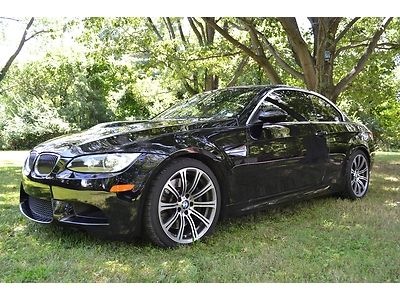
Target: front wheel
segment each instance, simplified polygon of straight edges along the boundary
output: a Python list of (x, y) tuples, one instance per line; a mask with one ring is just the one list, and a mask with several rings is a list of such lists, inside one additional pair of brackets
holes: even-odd
[(171, 247), (182, 244), (189, 244), (211, 233), (216, 225), (220, 209), (220, 192), (218, 183), (216, 178), (212, 171), (205, 165), (199, 161), (188, 158), (177, 159), (164, 167), (154, 179), (151, 184), (144, 208), (144, 225), (147, 237), (157, 245), (165, 247)]
[(347, 166), (346, 165), (345, 184), (343, 195), (345, 198), (355, 199), (364, 197), (368, 190), (369, 184), (370, 171), (369, 166), (369, 162), (368, 158), (364, 152), (360, 150), (356, 150), (350, 155)]

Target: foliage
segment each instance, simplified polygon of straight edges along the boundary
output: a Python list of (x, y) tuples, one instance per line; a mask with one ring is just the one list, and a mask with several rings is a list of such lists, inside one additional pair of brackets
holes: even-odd
[(76, 131), (88, 128), (99, 123), (135, 117), (142, 118), (149, 117), (151, 109), (138, 89), (132, 83), (118, 90), (118, 84), (123, 85), (117, 70), (113, 66), (101, 61), (81, 61), (75, 58), (70, 58), (53, 54), (46, 57), (42, 62), (28, 62), (21, 66), (15, 66), (2, 86), (4, 89), (0, 96), (0, 103), (4, 103), (1, 113), (5, 116), (1, 125), (1, 148), (6, 149), (24, 149), (29, 148), (52, 137), (72, 131)]
[(127, 89), (119, 99), (115, 113), (116, 113), (116, 117), (123, 119), (131, 118), (133, 116), (140, 116), (144, 118), (148, 118), (150, 114), (148, 106), (144, 105), (145, 101), (140, 93), (136, 89), (132, 88)]
[[(150, 19), (157, 31), (152, 30), (148, 18), (93, 18), (85, 20), (85, 33), (81, 41), (93, 43), (93, 38), (98, 39), (94, 51), (118, 60), (135, 59), (141, 63), (136, 67), (147, 76), (157, 76), (167, 89), (180, 98), (204, 90), (206, 85), (198, 78), (204, 78), (208, 71), (218, 78), (220, 87), (227, 86), (235, 75), (242, 60), (247, 58), (243, 68), (236, 79), (235, 84), (265, 84), (272, 83), (261, 63), (255, 59), (248, 60), (247, 52), (241, 53), (240, 49), (217, 33), (209, 45), (200, 44), (194, 31), (188, 24), (188, 20), (193, 19), (204, 28), (208, 23), (192, 18), (170, 18), (171, 23), (176, 30), (179, 25), (183, 25), (184, 40), (178, 38), (178, 30), (172, 39), (165, 18), (156, 18)], [(338, 97), (338, 102), (354, 120), (358, 120), (371, 127), (376, 137), (383, 147), (399, 148), (398, 142), (398, 102), (396, 95), (399, 88), (399, 81), (394, 78), (396, 51), (399, 45), (390, 41), (399, 41), (398, 18), (389, 23), (378, 44), (360, 73), (352, 79)], [(323, 81), (320, 87), (323, 92), (325, 87), (333, 93), (333, 88), (353, 69), (365, 52), (366, 47), (380, 26), (381, 18), (361, 18), (355, 22), (334, 46), (330, 46), (332, 58), (331, 82)], [(267, 54), (266, 44), (262, 42), (261, 35), (273, 45), (275, 50), (293, 70), (299, 70), (299, 59), (288, 39), (281, 20), (273, 18), (219, 18), (218, 23), (229, 31), (230, 35), (249, 48), (256, 49), (249, 27), (260, 31), (259, 39)], [(285, 84), (305, 87), (305, 82), (283, 69), (272, 54), (270, 63)], [(313, 31), (317, 28), (302, 28), (303, 37), (311, 53), (317, 51), (312, 48), (315, 37)], [(337, 35), (344, 32), (353, 19), (342, 18), (338, 24)], [(328, 20), (319, 18), (319, 24)], [(334, 18), (328, 22), (337, 22)]]
[[(47, 28), (48, 20), (44, 18), (35, 23), (35, 17), (31, 17), (24, 22), (26, 22), (23, 26), (22, 35), (19, 41), (18, 46), (16, 46), (14, 51), (8, 58), (5, 63), (0, 70), (0, 82), (2, 82), (6, 76), (10, 68), (13, 64), (16, 58), (17, 58), (27, 42), (33, 39), (35, 39), (39, 36), (45, 34), (52, 34), (50, 35), (53, 39), (55, 36), (52, 28)], [(6, 35), (5, 34), (4, 28), (8, 28), (9, 22), (17, 23), (21, 23), (19, 25), (24, 21), (20, 19), (9, 18), (5, 17), (0, 17), (0, 30), (2, 39), (4, 39)], [(53, 21), (53, 25), (55, 24)]]
[(15, 101), (16, 105), (13, 109), (14, 116), (5, 118), (1, 126), (2, 135), (0, 137), (1, 149), (29, 149), (42, 142), (51, 138), (70, 132), (71, 128), (60, 116), (55, 108), (50, 106), (46, 107), (37, 99), (31, 100), (33, 101), (21, 103), (21, 100)]
[[(36, 50), (38, 59), (13, 63), (5, 78), (0, 84), (0, 140), (2, 148), (28, 147), (28, 143), (12, 142), (28, 140), (29, 134), (24, 134), (19, 122), (25, 122), (24, 129), (36, 135), (31, 144), (44, 140), (48, 137), (50, 128), (55, 128), (54, 135), (87, 128), (102, 122), (117, 120), (150, 118), (177, 101), (206, 90), (234, 85), (269, 84), (274, 82), (267, 71), (272, 68), (284, 84), (304, 87), (308, 84), (292, 71), (302, 71), (298, 55), (288, 39), (289, 34), (284, 25), (287, 21), (277, 18), (196, 18), (168, 17), (163, 18), (91, 18), (67, 20), (55, 19), (36, 19), (32, 28), (33, 32), (48, 30), (51, 34), (41, 35), (36, 45), (48, 47), (46, 51)], [(399, 76), (395, 76), (399, 58), (397, 52), (400, 38), (399, 19), (395, 18), (388, 24), (377, 45), (362, 69), (339, 95), (337, 102), (352, 119), (361, 121), (368, 125), (384, 148), (399, 148)], [(335, 45), (333, 59), (320, 68), (327, 68), (330, 63), (334, 71), (328, 85), (335, 86), (352, 70), (365, 52), (366, 46), (383, 20), (379, 18), (356, 18), (357, 20)], [(341, 18), (339, 24), (335, 18), (314, 18), (310, 24), (338, 24), (337, 35), (356, 19)], [(314, 55), (315, 26), (306, 27), (302, 25), (300, 30), (308, 51)], [(262, 58), (258, 58), (229, 41), (216, 30), (212, 23), (216, 24), (226, 31), (237, 41)], [(30, 118), (18, 106), (30, 107), (38, 119), (49, 118), (51, 112), (55, 112), (53, 126)], [(69, 39), (74, 43), (68, 52), (63, 42)], [(252, 28), (256, 30), (259, 43), (251, 33)], [(0, 26), (0, 32), (5, 32), (4, 21)], [(283, 59), (288, 66), (284, 67), (277, 57)], [(268, 47), (267, 42), (271, 43), (273, 48)], [(52, 44), (60, 46), (51, 48)], [(39, 128), (30, 129), (32, 125)]]
[[(197, 37), (190, 28), (187, 20), (183, 18), (92, 18), (84, 19), (85, 31), (79, 40), (91, 49), (91, 56), (106, 57), (122, 63), (135, 63), (141, 74), (155, 78), (160, 78), (164, 86), (178, 98), (195, 94), (211, 88), (207, 86), (207, 80), (212, 76), (218, 79), (214, 88), (228, 84), (233, 75), (241, 57), (239, 52), (227, 42), (220, 38), (215, 38)], [(207, 30), (205, 23), (195, 19), (196, 25), (199, 31)], [(171, 25), (170, 29), (166, 25), (168, 21)]]
[(375, 139), (378, 141), (382, 149), (400, 149), (400, 124), (399, 120), (400, 112), (400, 98), (398, 98), (398, 92), (400, 89), (400, 82), (396, 77), (394, 72), (395, 64), (392, 57), (383, 52), (375, 53), (363, 72), (354, 80), (350, 87), (340, 96), (338, 105), (346, 112), (351, 119), (361, 122), (369, 127), (374, 134)]
[[(321, 93), (335, 102), (339, 96), (363, 70), (371, 55), (377, 50), (395, 50), (400, 49), (398, 27), (398, 21), (391, 18), (358, 18), (349, 19), (337, 17), (312, 17), (308, 18), (310, 30), (303, 29), (303, 35), (296, 18), (266, 18), (241, 17), (237, 18), (201, 18), (236, 48), (253, 59), (263, 69), (270, 81), (274, 84), (285, 83), (288, 75), (308, 88)], [(354, 58), (350, 69), (343, 68), (340, 59), (350, 57)], [(236, 33), (238, 31), (244, 33), (248, 41)], [(354, 53), (360, 54), (354, 57)]]

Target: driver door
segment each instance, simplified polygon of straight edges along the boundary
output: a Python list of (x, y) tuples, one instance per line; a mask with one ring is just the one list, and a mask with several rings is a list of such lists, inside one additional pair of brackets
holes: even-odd
[[(318, 153), (323, 145), (317, 142), (314, 128), (310, 122), (304, 121), (299, 121), (287, 111), (283, 105), (278, 105), (266, 99), (260, 105), (247, 127), (247, 143), (248, 153), (245, 162), (233, 169), (237, 179), (236, 186), (239, 190), (239, 194), (245, 193), (251, 201), (261, 201), (261, 202), (278, 200), (280, 197), (298, 192), (309, 190), (321, 184), (324, 171), (318, 167)], [(271, 114), (274, 118), (267, 118)]]

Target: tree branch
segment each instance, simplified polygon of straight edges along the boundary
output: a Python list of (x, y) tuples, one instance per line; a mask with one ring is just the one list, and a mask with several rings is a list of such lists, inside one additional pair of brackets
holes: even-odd
[[(387, 42), (385, 43), (379, 43), (377, 44), (376, 49), (383, 49), (387, 50), (398, 49), (400, 48), (400, 44), (398, 43), (393, 43)], [(350, 49), (354, 49), (356, 48), (368, 46), (368, 43), (360, 43), (356, 44), (353, 44), (347, 45), (337, 49), (335, 57), (339, 55), (339, 53)]]
[(41, 30), (39, 31), (34, 33), (29, 37), (25, 39), (25, 43), (26, 42), (38, 35), (44, 33), (49, 33), (54, 31), (50, 30)]
[(230, 24), (235, 28), (241, 31), (247, 31), (245, 27), (242, 26), (231, 21), (228, 21), (229, 25)]
[(21, 22), (21, 20), (19, 19), (8, 17), (0, 17), (0, 19), (7, 20), (16, 21), (17, 22)]
[(187, 44), (187, 42), (183, 32), (180, 20), (177, 20), (178, 29), (181, 39), (184, 44)]
[(383, 33), (386, 29), (393, 18), (392, 17), (386, 18), (376, 31), (373, 36), (364, 54), (360, 58), (354, 68), (345, 76), (341, 79), (335, 87), (334, 90), (333, 96), (336, 97), (340, 94), (355, 77), (357, 75), (362, 71), (370, 56), (374, 51), (377, 46), (379, 40)]
[(189, 59), (189, 60), (178, 57), (175, 58), (178, 60), (188, 62), (197, 61), (208, 60), (208, 59), (224, 57), (234, 56), (239, 54), (243, 52), (240, 51), (239, 52), (227, 53), (218, 54), (216, 55), (204, 56), (197, 58)]
[(279, 84), (283, 82), (281, 80), (271, 64), (265, 56), (260, 56), (255, 53), (248, 47), (237, 40), (230, 35), (227, 30), (225, 30), (219, 26), (212, 20), (205, 17), (202, 19), (206, 22), (223, 36), (227, 40), (232, 44), (240, 49), (245, 53), (252, 58), (262, 66), (268, 77), (273, 84)]
[(1, 90), (0, 91), (0, 95), (4, 93), (4, 92), (8, 92), (7, 91), (19, 86), (19, 84), (15, 84), (15, 85), (8, 86), (8, 87)]
[(172, 40), (176, 38), (175, 33), (172, 26), (170, 19), (170, 17), (163, 17), (164, 22), (168, 30), (170, 37), (171, 41)]
[(245, 26), (248, 26), (253, 31), (257, 34), (260, 35), (269, 52), (270, 52), (276, 61), (281, 67), (281, 68), (293, 76), (300, 79), (304, 81), (304, 75), (293, 68), (281, 58), (281, 57), (273, 46), (268, 40), (263, 33), (262, 33), (255, 28), (253, 24), (252, 24), (246, 21), (248, 20), (243, 20), (244, 23), (245, 21)]
[(315, 59), (317, 51), (318, 41), (318, 24), (319, 26), (318, 18), (316, 17), (308, 17), (308, 19), (310, 23), (313, 34), (313, 52), (312, 57)]
[(199, 28), (200, 28), (204, 43), (208, 42), (207, 41), (207, 37), (205, 29), (202, 23), (199, 21), (194, 17), (193, 18), (194, 22), (196, 23)]
[(376, 48), (379, 49), (389, 50), (400, 49), (400, 44), (398, 43), (378, 43)]
[(257, 60), (259, 59), (256, 53), (254, 53), (251, 49), (234, 38), (226, 31), (219, 26), (214, 22), (213, 21), (208, 19), (209, 18), (203, 18), (205, 21), (206, 22), (210, 24), (210, 26), (214, 27), (216, 31), (217, 31), (226, 39), (235, 46), (237, 47), (254, 59)]
[(264, 49), (261, 43), (258, 38), (258, 36), (256, 30), (253, 25), (244, 18), (239, 18), (239, 19), (244, 25), (247, 30), (250, 34), (250, 36), (253, 48), (252, 46), (252, 48), (256, 50), (257, 55), (262, 57), (266, 57), (265, 54)]
[(314, 90), (316, 89), (317, 80), (316, 75), (314, 63), (313, 59), (309, 50), (306, 43), (302, 37), (295, 18), (288, 18), (278, 18), (284, 29), (289, 39), (289, 41), (298, 57), (302, 68), (304, 72), (304, 77), (306, 85), (309, 89)]
[(242, 74), (244, 70), (244, 68), (248, 62), (249, 56), (245, 55), (240, 62), (236, 70), (235, 70), (233, 78), (231, 79), (227, 85), (227, 87), (230, 87), (236, 85), (238, 79)]
[(16, 50), (11, 56), (8, 60), (5, 65), (2, 69), (0, 73), (0, 83), (5, 77), (5, 76), (9, 69), (12, 64), (22, 49), (26, 41), (26, 37), (28, 33), (28, 31), (32, 25), (34, 21), (34, 18), (32, 17), (27, 24), (19, 44), (17, 49)]
[(149, 26), (153, 31), (156, 35), (159, 41), (163, 40), (163, 39), (160, 33), (155, 25), (152, 20), (151, 17), (147, 17), (147, 21)]
[(196, 95), (196, 94), (200, 92), (199, 91), (191, 86), (190, 85), (187, 81), (186, 81), (187, 80), (182, 78), (181, 80), (185, 88), (189, 93), (191, 96)]
[(202, 36), (197, 27), (196, 24), (195, 25), (192, 17), (188, 17), (188, 20), (190, 25), (198, 40), (200, 46), (203, 46), (204, 44), (204, 40), (203, 42)]
[(361, 17), (355, 17), (357, 18), (353, 18), (345, 27), (338, 35), (335, 39), (334, 42), (334, 44), (337, 44), (345, 35), (352, 27), (360, 18)]

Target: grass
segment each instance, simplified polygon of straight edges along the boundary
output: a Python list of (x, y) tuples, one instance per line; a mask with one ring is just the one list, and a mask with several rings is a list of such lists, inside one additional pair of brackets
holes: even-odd
[(20, 167), (8, 160), (5, 164), (0, 153), (0, 282), (400, 282), (400, 153), (378, 152), (372, 175), (370, 190), (366, 198), (360, 201), (341, 200), (333, 197), (300, 202), (286, 207), (220, 222), (213, 236), (190, 247), (181, 247), (177, 249), (160, 249), (142, 241), (131, 243), (99, 240), (84, 233), (72, 231), (55, 226), (43, 226), (29, 221), (22, 217), (18, 208), (18, 194)]

